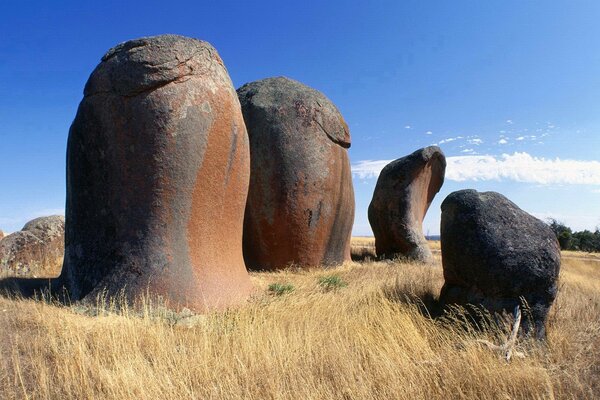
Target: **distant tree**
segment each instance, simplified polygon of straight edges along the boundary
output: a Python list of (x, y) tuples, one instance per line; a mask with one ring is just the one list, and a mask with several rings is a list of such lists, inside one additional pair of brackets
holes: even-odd
[(563, 250), (568, 250), (573, 248), (573, 234), (572, 230), (561, 222), (560, 222), (555, 219), (550, 219), (549, 222), (550, 227), (555, 234), (559, 242), (560, 248)]
[(600, 229), (598, 228), (593, 232), (586, 230), (578, 232), (574, 232), (568, 227), (561, 222), (554, 219), (549, 219), (548, 224), (555, 234), (562, 250), (576, 250), (590, 252), (600, 252)]
[(600, 251), (600, 233), (598, 229), (594, 232), (586, 230), (580, 232), (576, 232), (572, 235), (576, 242), (576, 249), (579, 250), (589, 252), (595, 252)]

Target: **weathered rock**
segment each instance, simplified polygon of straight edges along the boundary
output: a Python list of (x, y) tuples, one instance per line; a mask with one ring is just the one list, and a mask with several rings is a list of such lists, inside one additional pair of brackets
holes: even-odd
[(237, 90), (250, 139), (251, 159), (251, 179), (244, 226), (244, 256), (249, 269), (277, 269), (293, 264), (300, 266), (335, 265), (350, 259), (350, 240), (354, 214), (354, 197), (349, 160), (347, 150), (350, 146), (350, 135), (346, 123), (333, 103), (321, 93), (298, 82), (284, 77), (277, 77), (249, 83)]
[(69, 293), (71, 299), (94, 300), (97, 295), (105, 291), (108, 296), (124, 293), (128, 300), (146, 294), (163, 297), (173, 307), (188, 307), (196, 311), (229, 306), (247, 298), (252, 289), (242, 256), (243, 217), (249, 180), (249, 152), (247, 135), (237, 96), (222, 61), (214, 48), (206, 42), (174, 35), (164, 35), (128, 41), (108, 51), (90, 77), (69, 134), (67, 158), (66, 248), (64, 266), (59, 282)]
[(439, 300), (444, 304), (481, 305), (493, 312), (512, 312), (515, 306), (521, 304), (520, 297), (524, 298), (531, 309), (532, 325), (524, 318), (524, 333), (532, 333), (541, 338), (545, 336), (545, 323), (548, 311), (556, 295), (560, 261), (560, 250), (556, 237), (548, 225), (525, 212), (501, 194), (494, 192), (478, 192), (474, 190), (462, 190), (451, 194), (442, 202), (441, 233), (441, 247), (445, 282)]
[(59, 215), (37, 218), (27, 223), (22, 230), (11, 234), (0, 240), (0, 275), (7, 276), (36, 278), (41, 277), (51, 278), (59, 275), (62, 267), (64, 251), (64, 217)]
[(431, 251), (423, 234), (422, 223), (428, 209), (434, 197), (439, 191), (443, 183), (446, 165), (445, 157), (441, 149), (436, 146), (430, 146), (418, 150), (409, 155), (396, 160), (386, 165), (380, 173), (368, 211), (368, 217), (375, 237), (376, 251), (379, 258), (390, 259), (401, 257), (421, 261), (430, 261), (432, 257)]
[(4, 232), (1, 230), (0, 231), (0, 240), (4, 238), (5, 236)]

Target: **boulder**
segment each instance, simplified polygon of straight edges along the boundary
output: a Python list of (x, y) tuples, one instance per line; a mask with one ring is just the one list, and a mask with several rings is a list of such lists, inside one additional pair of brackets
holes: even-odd
[(90, 77), (69, 134), (67, 153), (66, 243), (64, 267), (58, 282), (72, 299), (95, 300), (97, 295), (123, 295), (129, 300), (145, 295), (161, 297), (173, 308), (187, 307), (196, 311), (224, 307), (244, 301), (251, 292), (251, 283), (244, 264), (242, 250), (243, 218), (250, 172), (248, 139), (237, 96), (222, 60), (215, 49), (207, 42), (175, 35), (164, 35), (127, 41), (108, 51)]
[(432, 260), (432, 253), (423, 234), (422, 223), (428, 209), (434, 197), (439, 191), (444, 181), (446, 162), (445, 157), (441, 149), (436, 146), (429, 146), (418, 150), (407, 156), (398, 159), (386, 165), (380, 173), (368, 211), (368, 217), (375, 237), (376, 251), (379, 258), (388, 259), (399, 257), (426, 262)]
[(1, 230), (0, 231), (0, 240), (4, 238), (5, 236), (4, 232)]
[(445, 283), (441, 291), (440, 300), (442, 304), (450, 304), (483, 306), (493, 313), (502, 312), (512, 313), (515, 306), (522, 304), (522, 297), (530, 309), (531, 319), (524, 318), (523, 332), (541, 338), (545, 337), (545, 327), (548, 311), (556, 295), (561, 258), (559, 245), (555, 235), (547, 224), (525, 212), (501, 194), (494, 192), (478, 192), (474, 190), (462, 190), (451, 194), (442, 202), (441, 233), (441, 248)]
[(62, 267), (64, 250), (64, 231), (65, 225), (63, 216), (56, 215), (37, 218), (27, 223), (22, 230), (6, 236), (0, 242), (0, 275), (5, 276), (39, 278), (52, 278), (59, 275)]
[(244, 224), (244, 254), (247, 266), (253, 269), (279, 269), (293, 264), (299, 266), (336, 265), (350, 259), (350, 241), (354, 215), (354, 196), (350, 165), (347, 150), (350, 146), (350, 133), (347, 125), (334, 104), (321, 93), (298, 82), (284, 77), (277, 77), (249, 83), (237, 90), (250, 140), (251, 162), (251, 178)]

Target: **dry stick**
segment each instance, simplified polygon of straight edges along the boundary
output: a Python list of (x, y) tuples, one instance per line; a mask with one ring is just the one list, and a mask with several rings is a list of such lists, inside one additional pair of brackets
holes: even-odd
[(516, 339), (519, 328), (521, 321), (521, 311), (519, 305), (516, 305), (514, 312), (514, 317), (515, 321), (513, 327), (510, 337), (505, 346), (507, 347), (505, 356), (507, 361), (510, 361), (513, 351), (514, 346), (516, 342)]
[(521, 321), (522, 314), (519, 306), (517, 305), (514, 311), (514, 323), (511, 334), (505, 344), (500, 346), (492, 343), (486, 340), (478, 339), (477, 342), (486, 345), (489, 349), (500, 352), (504, 353), (505, 360), (509, 362), (513, 355), (520, 358), (524, 358), (525, 354), (518, 351), (514, 351), (514, 347), (516, 343), (516, 340)]

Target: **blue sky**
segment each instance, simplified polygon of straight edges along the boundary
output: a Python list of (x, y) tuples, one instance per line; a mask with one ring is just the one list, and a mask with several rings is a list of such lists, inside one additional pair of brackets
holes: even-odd
[(66, 139), (87, 78), (106, 50), (118, 43), (141, 36), (175, 33), (207, 40), (218, 49), (237, 88), (247, 82), (271, 76), (286, 75), (324, 92), (338, 106), (350, 126), (352, 138), (351, 156), (357, 203), (354, 234), (370, 234), (366, 213), (378, 171), (387, 162), (437, 142), (445, 152), (449, 162), (446, 183), (432, 205), (425, 221), (425, 232), (439, 233), (440, 203), (449, 192), (464, 188), (500, 191), (525, 210), (543, 218), (556, 217), (576, 229), (600, 227), (600, 25), (600, 1), (446, 1), (308, 1), (298, 2), (268, 1), (127, 1), (2, 1), (0, 11), (0, 229), (13, 232), (34, 216), (64, 212)]

